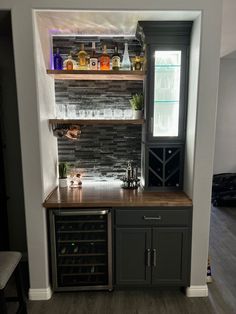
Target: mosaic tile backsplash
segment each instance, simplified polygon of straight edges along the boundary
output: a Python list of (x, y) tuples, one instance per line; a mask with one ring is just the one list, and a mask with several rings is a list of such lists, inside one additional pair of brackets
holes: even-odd
[[(66, 161), (77, 168), (88, 177), (97, 178), (121, 178), (125, 173), (125, 169), (129, 160), (133, 161), (134, 164), (138, 166), (140, 173), (141, 157), (141, 135), (142, 127), (138, 125), (112, 125), (106, 126), (98, 126), (94, 125), (90, 126), (83, 126), (81, 136), (78, 142), (73, 142), (63, 139), (58, 139), (58, 143), (59, 161)], [(71, 105), (77, 105), (77, 110), (93, 110), (97, 109), (101, 111), (109, 108), (114, 112), (115, 109), (130, 109), (129, 100), (132, 94), (142, 92), (142, 83), (135, 81), (55, 81), (56, 101), (56, 105), (62, 104), (66, 104), (69, 111)]]

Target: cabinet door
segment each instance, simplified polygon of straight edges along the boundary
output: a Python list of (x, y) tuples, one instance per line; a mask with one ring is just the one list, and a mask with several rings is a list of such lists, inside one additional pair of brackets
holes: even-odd
[(152, 283), (160, 285), (184, 285), (186, 286), (189, 282), (189, 277), (190, 273), (189, 269), (190, 261), (190, 245), (188, 239), (190, 236), (188, 233), (188, 228), (175, 228), (153, 228), (152, 257)]
[(151, 268), (150, 264), (151, 242), (151, 228), (117, 228), (116, 231), (116, 284), (121, 285), (143, 285), (150, 284), (151, 280)]
[(151, 45), (150, 50), (150, 81), (152, 82), (150, 86), (149, 100), (150, 130), (149, 140), (168, 141), (175, 141), (184, 140), (185, 123), (187, 95), (187, 85), (186, 81), (187, 77), (187, 68), (186, 64), (187, 60), (187, 48), (182, 46), (175, 46), (172, 48), (163, 46)]

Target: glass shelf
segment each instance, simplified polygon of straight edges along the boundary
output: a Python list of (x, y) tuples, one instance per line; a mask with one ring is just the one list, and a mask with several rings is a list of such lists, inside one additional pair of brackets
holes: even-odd
[(153, 116), (154, 120), (153, 127), (153, 137), (177, 137), (179, 130), (179, 110), (180, 88), (181, 59), (181, 51), (162, 51), (156, 50), (155, 52), (154, 91), (154, 109)]

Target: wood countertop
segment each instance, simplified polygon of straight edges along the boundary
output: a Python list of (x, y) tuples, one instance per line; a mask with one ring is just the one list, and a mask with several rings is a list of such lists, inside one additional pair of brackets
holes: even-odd
[(46, 208), (79, 208), (86, 207), (84, 208), (93, 207), (143, 207), (166, 206), (166, 207), (173, 206), (181, 207), (182, 206), (192, 206), (192, 202), (183, 191), (159, 192), (145, 191), (140, 188), (137, 190), (132, 190), (122, 189), (118, 183), (104, 182), (84, 182), (82, 188), (55, 188), (46, 199), (43, 205)]

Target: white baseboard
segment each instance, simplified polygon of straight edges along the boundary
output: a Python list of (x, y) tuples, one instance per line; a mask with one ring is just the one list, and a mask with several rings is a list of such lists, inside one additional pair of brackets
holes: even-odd
[(206, 285), (199, 286), (201, 285), (197, 286), (191, 286), (186, 288), (186, 296), (189, 297), (207, 297), (208, 295), (208, 286)]
[(30, 288), (29, 290), (28, 297), (29, 295), (29, 300), (48, 300), (50, 299), (52, 295), (52, 291), (50, 285), (48, 288), (40, 289), (34, 289)]

